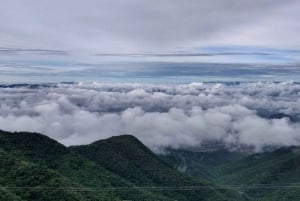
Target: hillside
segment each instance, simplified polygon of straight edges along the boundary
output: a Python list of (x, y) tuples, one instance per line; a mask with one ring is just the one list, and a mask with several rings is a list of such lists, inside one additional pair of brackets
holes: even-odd
[(281, 148), (275, 151), (256, 154), (250, 156), (234, 162), (216, 168), (216, 171), (219, 176), (218, 179), (218, 183), (223, 184), (230, 184), (250, 186), (258, 186), (254, 189), (247, 189), (247, 193), (256, 199), (260, 198), (262, 200), (300, 200), (300, 194), (299, 187), (300, 181), (300, 149), (297, 147), (290, 147), (288, 148)]
[(177, 171), (153, 153), (137, 139), (135, 137), (128, 135), (124, 135), (122, 136), (112, 137), (108, 139), (95, 142), (89, 145), (71, 147), (71, 149), (81, 154), (91, 160), (104, 167), (110, 171), (122, 177), (139, 186), (160, 187), (179, 187), (198, 186), (199, 188), (192, 191), (160, 191), (164, 196), (171, 197), (175, 197), (179, 200), (207, 200), (207, 198), (214, 200), (226, 200), (241, 199), (240, 195), (232, 191), (225, 191), (221, 193), (215, 190), (209, 183), (197, 182)]
[(66, 147), (52, 139), (41, 134), (24, 132), (14, 133), (0, 131), (0, 200), (16, 201), (35, 200), (72, 200), (79, 201), (92, 200), (111, 201), (130, 200), (169, 201), (176, 200), (185, 201), (214, 200), (259, 200), (263, 201), (300, 200), (299, 190), (300, 186), (300, 147), (281, 148), (274, 151), (254, 154), (221, 150), (206, 152), (200, 152), (188, 150), (167, 150), (167, 155), (156, 155), (136, 138), (130, 135), (115, 136), (105, 140), (100, 140), (88, 145)]
[[(1, 174), (2, 178), (1, 183), (4, 189), (13, 187), (13, 191), (21, 189), (19, 196), (25, 200), (30, 200), (32, 196), (39, 197), (40, 200), (51, 200), (55, 199), (70, 200), (120, 200), (119, 197), (111, 192), (96, 192), (82, 191), (82, 189), (89, 186), (84, 176), (90, 176), (89, 171), (93, 168), (99, 168), (89, 164), (87, 160), (84, 159), (72, 154), (66, 147), (47, 137), (39, 134), (31, 133), (15, 133), (1, 132), (0, 134), (1, 156), (6, 160), (1, 160), (1, 165), (2, 169)], [(109, 185), (109, 181), (105, 177), (106, 173), (99, 174), (100, 171), (92, 171), (95, 173), (94, 177), (100, 179), (102, 185)]]
[[(160, 201), (177, 200), (229, 200), (229, 196), (236, 200), (240, 200), (240, 195), (233, 191), (215, 190), (211, 184), (196, 183), (189, 178), (181, 174), (161, 160), (140, 142), (135, 138), (131, 136), (122, 136), (96, 142), (88, 146), (81, 146), (68, 148), (49, 138), (43, 135), (35, 133), (12, 133), (0, 131), (0, 143), (1, 171), (0, 169), (1, 200), (96, 200), (117, 200), (156, 200)], [(195, 191), (180, 189), (157, 189), (152, 187), (163, 186), (173, 187), (180, 186), (188, 186), (203, 185), (203, 187)]]
[(300, 200), (300, 148), (296, 147), (291, 147), (287, 148), (281, 148), (274, 151), (252, 154), (251, 155), (237, 152), (230, 152), (222, 150), (211, 152), (193, 152), (185, 150), (170, 150), (167, 155), (162, 155), (161, 158), (168, 162), (178, 169), (195, 178), (208, 180), (218, 185), (225, 185), (244, 193), (255, 200), (281, 201), (284, 200)]
[(170, 164), (179, 171), (189, 175), (192, 177), (204, 180), (216, 182), (214, 181), (220, 176), (215, 173), (215, 167), (229, 163), (243, 158), (249, 154), (241, 152), (233, 152), (223, 149), (212, 151), (195, 151), (179, 149), (178, 150), (172, 149), (167, 149), (164, 154), (160, 155), (161, 159), (165, 161)]
[[(71, 186), (71, 192), (83, 192), (89, 195), (96, 195), (96, 199), (90, 199), (93, 200), (121, 200), (126, 199), (137, 200), (145, 198), (152, 200), (170, 200), (167, 198), (145, 190), (139, 190), (135, 185), (116, 175), (108, 171), (102, 167), (77, 154), (74, 153), (66, 147), (43, 135), (34, 133), (16, 133), (0, 132), (0, 140), (1, 148), (12, 154), (17, 158), (21, 158), (31, 163), (51, 170), (51, 171), (63, 176), (79, 185)], [(131, 188), (136, 189), (133, 191), (125, 192), (122, 190), (118, 190), (119, 187), (126, 188)], [(27, 186), (33, 185), (30, 182)]]

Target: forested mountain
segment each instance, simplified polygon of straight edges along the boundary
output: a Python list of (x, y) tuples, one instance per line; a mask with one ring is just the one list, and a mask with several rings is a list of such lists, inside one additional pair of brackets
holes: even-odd
[(239, 200), (245, 198), (234, 190), (218, 189), (215, 185), (202, 181), (198, 181), (190, 178), (177, 171), (153, 153), (138, 140), (132, 136), (127, 135), (115, 137), (105, 140), (98, 141), (90, 145), (73, 147), (68, 148), (49, 138), (41, 134), (20, 132), (18, 133), (11, 133), (0, 131), (0, 155), (1, 159), (0, 172), (1, 192), (2, 200), (115, 200), (159, 200), (163, 201), (174, 200)]
[(165, 155), (161, 155), (162, 158), (180, 171), (186, 173), (192, 177), (212, 182), (217, 185), (232, 188), (240, 191), (252, 198), (254, 200), (274, 200), (278, 201), (285, 200), (300, 200), (300, 147), (286, 147), (267, 152), (250, 154), (251, 153), (233, 152), (222, 150), (210, 152), (194, 152), (186, 150), (171, 150)]
[(177, 200), (184, 201), (219, 200), (300, 200), (300, 147), (289, 147), (261, 153), (253, 153), (238, 151), (218, 150), (212, 151), (168, 150), (162, 155), (156, 155), (136, 138), (130, 135), (115, 136), (104, 140), (100, 140), (88, 145), (67, 147), (42, 134), (21, 132), (13, 133), (0, 131), (0, 200), (14, 201), (19, 200), (71, 200), (95, 200), (108, 201), (135, 200), (166, 201)]

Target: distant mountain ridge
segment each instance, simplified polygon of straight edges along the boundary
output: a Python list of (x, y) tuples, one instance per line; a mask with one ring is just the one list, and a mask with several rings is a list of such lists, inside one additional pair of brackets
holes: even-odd
[(161, 158), (171, 164), (179, 170), (195, 178), (212, 182), (218, 185), (232, 186), (252, 198), (253, 200), (274, 201), (296, 201), (300, 200), (300, 147), (284, 147), (271, 151), (267, 151), (262, 153), (248, 154), (220, 150), (211, 152), (193, 152), (186, 150), (171, 150), (167, 155), (161, 155)]

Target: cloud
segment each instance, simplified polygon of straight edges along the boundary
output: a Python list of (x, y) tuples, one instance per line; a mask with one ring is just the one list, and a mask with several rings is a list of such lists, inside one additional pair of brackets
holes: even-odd
[(226, 1), (210, 0), (193, 0), (189, 1), (169, 0), (162, 2), (157, 0), (151, 1), (129, 0), (116, 0), (112, 1), (104, 0), (73, 1), (69, 0), (55, 1), (35, 1), (31, 0), (21, 3), (15, 0), (4, 0), (0, 9), (0, 21), (2, 46), (14, 48), (43, 49), (54, 49), (74, 51), (102, 53), (111, 52), (115, 53), (142, 52), (162, 52), (194, 48), (201, 46), (208, 46), (217, 44), (254, 45), (269, 45), (278, 47), (293, 46), (299, 47), (299, 41), (296, 33), (299, 32), (298, 19), (299, 2), (295, 0), (282, 1), (276, 0), (243, 1), (233, 0)]
[[(176, 85), (132, 84), (87, 83), (36, 85), (0, 85), (0, 129), (15, 131), (32, 131), (46, 134), (67, 145), (84, 144), (115, 135), (128, 133), (136, 136), (148, 146), (156, 151), (166, 147), (178, 148), (187, 147), (200, 147), (204, 143), (211, 141), (221, 143), (228, 147), (250, 146), (259, 151), (266, 146), (287, 146), (300, 144), (299, 105), (300, 85), (292, 82), (288, 83), (195, 83)], [(288, 119), (269, 119), (271, 115), (280, 112), (286, 113), (293, 116), (298, 122), (292, 122)]]
[(0, 54), (12, 54), (16, 55), (23, 54), (31, 54), (48, 55), (67, 55), (68, 53), (69, 52), (59, 50), (55, 50), (39, 49), (33, 49), (15, 48), (6, 48), (0, 47)]

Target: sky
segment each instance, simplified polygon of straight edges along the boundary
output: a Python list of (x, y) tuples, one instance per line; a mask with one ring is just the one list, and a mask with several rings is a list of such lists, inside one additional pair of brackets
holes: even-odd
[[(29, 131), (43, 133), (67, 145), (82, 144), (112, 136), (126, 133), (134, 135), (152, 149), (157, 151), (167, 147), (177, 148), (198, 147), (206, 141), (220, 142), (230, 147), (250, 146), (259, 151), (269, 146), (281, 146), (300, 145), (300, 84), (300, 0), (294, 0), (44, 0), (1, 0), (0, 13), (0, 129), (12, 131)], [(271, 117), (279, 113), (292, 116), (280, 119)]]
[(300, 31), (299, 17), (300, 2), (296, 0), (248, 0), (244, 1), (236, 0), (195, 0), (185, 1), (177, 0), (153, 1), (139, 0), (88, 0), (84, 1), (62, 0), (42, 0), (38, 1), (30, 0), (21, 1), (15, 0), (2, 0), (0, 10), (0, 83), (30, 82), (92, 81), (113, 82), (181, 82), (223, 80), (277, 80), (292, 80), (299, 81), (300, 39), (299, 35)]

